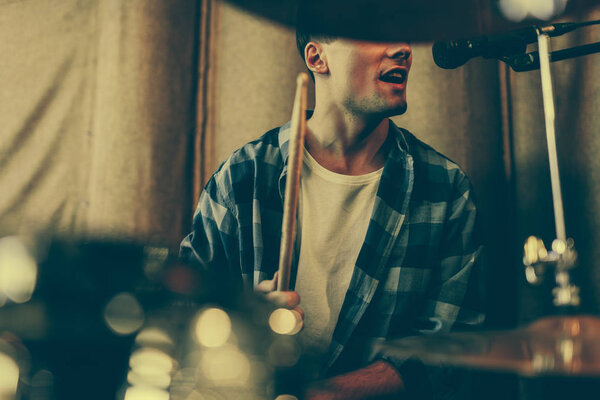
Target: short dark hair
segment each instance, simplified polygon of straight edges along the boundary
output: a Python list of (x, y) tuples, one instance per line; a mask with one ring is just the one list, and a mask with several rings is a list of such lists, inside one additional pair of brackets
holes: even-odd
[[(301, 57), (306, 64), (305, 53), (305, 48), (308, 43), (312, 41), (316, 41), (325, 43), (329, 43), (338, 38), (336, 36), (323, 33), (323, 29), (319, 29), (318, 23), (315, 22), (314, 14), (312, 10), (314, 6), (311, 5), (312, 1), (308, 0), (300, 1), (297, 12), (296, 21), (296, 44)], [(309, 73), (314, 81), (314, 75), (309, 69)]]

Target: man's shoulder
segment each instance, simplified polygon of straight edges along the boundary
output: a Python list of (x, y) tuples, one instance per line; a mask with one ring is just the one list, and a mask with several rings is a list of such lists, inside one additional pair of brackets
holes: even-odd
[(236, 150), (226, 159), (222, 162), (213, 175), (214, 178), (224, 175), (234, 174), (238, 175), (253, 171), (265, 165), (277, 167), (283, 165), (283, 159), (279, 145), (279, 133), (280, 127), (268, 131), (258, 138), (245, 144)]
[(258, 138), (245, 144), (233, 152), (221, 165), (218, 170), (231, 168), (239, 164), (251, 162), (265, 162), (271, 164), (281, 161), (282, 158), (279, 146), (279, 139), (278, 139), (280, 127), (268, 131)]
[(206, 184), (205, 190), (213, 199), (224, 199), (223, 202), (236, 203), (248, 200), (246, 197), (253, 195), (253, 187), (258, 185), (264, 189), (269, 188), (276, 188), (279, 176), (283, 168), (283, 159), (279, 145), (279, 135), (280, 127), (268, 131), (258, 138), (244, 145), (233, 152), (217, 169)]
[(413, 160), (414, 172), (414, 181), (413, 194), (415, 198), (424, 199), (431, 201), (444, 201), (453, 200), (464, 195), (472, 190), (472, 185), (467, 175), (460, 165), (450, 158), (423, 141), (417, 138), (414, 134), (403, 128), (398, 128), (402, 133), (407, 145), (408, 151)]
[(438, 170), (442, 176), (446, 177), (450, 180), (461, 179), (468, 179), (466, 174), (460, 165), (447, 156), (436, 149), (418, 138), (409, 131), (403, 128), (398, 128), (404, 136), (408, 147), (408, 151), (414, 160), (415, 168), (428, 170), (429, 172)]
[(422, 164), (423, 166), (440, 167), (449, 170), (453, 170), (457, 169), (462, 171), (461, 167), (455, 162), (447, 156), (436, 149), (432, 146), (418, 138), (412, 133), (406, 129), (402, 128), (398, 128), (403, 134), (408, 147), (408, 151), (416, 163)]

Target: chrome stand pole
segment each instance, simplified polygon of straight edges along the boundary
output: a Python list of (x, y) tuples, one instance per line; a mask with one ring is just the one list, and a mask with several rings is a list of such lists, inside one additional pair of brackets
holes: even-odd
[(566, 242), (566, 234), (563, 203), (561, 190), (556, 141), (555, 124), (555, 110), (552, 81), (550, 67), (550, 40), (549, 35), (538, 30), (538, 48), (540, 60), (540, 69), (544, 111), (546, 135), (550, 168), (550, 172), (555, 219), (556, 235), (558, 239)]
[(538, 31), (538, 49), (540, 62), (541, 84), (542, 88), (546, 135), (550, 170), (556, 233), (556, 238), (552, 244), (552, 251), (547, 252), (541, 239), (530, 237), (524, 247), (524, 261), (527, 280), (531, 283), (538, 283), (547, 265), (551, 265), (555, 270), (555, 278), (557, 286), (553, 290), (554, 304), (559, 307), (576, 307), (580, 304), (579, 288), (570, 283), (570, 277), (569, 270), (576, 265), (577, 254), (574, 249), (572, 239), (567, 240), (558, 162), (555, 127), (555, 111), (550, 64), (550, 37), (541, 27)]

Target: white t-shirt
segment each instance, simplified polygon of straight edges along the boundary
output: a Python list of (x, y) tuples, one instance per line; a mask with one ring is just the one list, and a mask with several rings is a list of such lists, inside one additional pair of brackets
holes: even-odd
[(301, 297), (301, 306), (305, 312), (304, 327), (299, 336), (305, 345), (324, 352), (329, 346), (344, 298), (350, 282), (357, 257), (365, 237), (377, 190), (383, 168), (374, 172), (357, 176), (344, 175), (332, 172), (323, 167), (305, 150), (304, 164), (301, 174), (298, 214), (298, 241), (300, 248), (297, 279), (295, 289)]

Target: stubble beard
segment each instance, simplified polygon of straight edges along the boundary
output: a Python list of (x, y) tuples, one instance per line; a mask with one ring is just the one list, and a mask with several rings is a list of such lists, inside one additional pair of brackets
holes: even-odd
[(371, 96), (373, 97), (361, 98), (359, 99), (348, 97), (344, 103), (345, 108), (353, 115), (370, 118), (375, 117), (384, 118), (396, 116), (403, 114), (407, 111), (407, 102), (405, 100), (395, 106), (391, 106), (386, 100), (379, 96)]

